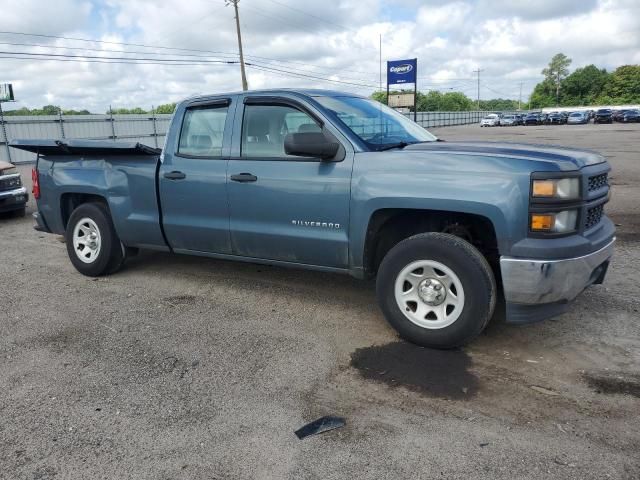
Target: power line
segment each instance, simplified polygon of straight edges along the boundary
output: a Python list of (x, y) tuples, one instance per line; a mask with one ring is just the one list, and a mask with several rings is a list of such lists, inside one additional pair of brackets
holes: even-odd
[[(0, 34), (11, 35), (30, 36), (93, 43), (138, 47), (154, 49), (168, 50), (174, 52), (188, 52), (205, 53), (236, 58), (239, 57), (237, 53), (187, 48), (171, 47), (159, 45), (153, 45), (123, 42), (119, 42), (63, 36), (25, 33), (23, 32), (0, 31)], [(283, 64), (294, 64), (322, 70), (326, 72), (337, 72), (343, 70), (325, 67), (292, 60), (283, 60), (254, 55), (245, 55), (249, 59), (256, 59), (262, 61), (275, 62)], [(79, 47), (53, 46), (49, 46), (49, 48), (68, 49), (76, 49)], [(368, 75), (373, 75), (373, 72), (369, 72), (350, 70), (355, 73), (362, 73)], [(151, 52), (138, 52), (148, 54), (167, 55), (167, 53)], [(199, 56), (183, 53), (179, 54), (183, 56)], [(87, 50), (103, 51), (86, 47)], [(45, 47), (44, 45), (35, 44), (32, 46), (40, 46)], [(123, 54), (132, 52), (118, 52)], [(103, 50), (107, 52), (112, 50)]]
[[(131, 65), (150, 65), (193, 66), (202, 66), (207, 65), (211, 66), (211, 64), (207, 64), (195, 62), (181, 63), (168, 63), (160, 61), (136, 61), (98, 60), (86, 59), (79, 57), (74, 59), (50, 58), (38, 58), (10, 56), (0, 56), (0, 59), (27, 60), (32, 61), (36, 60), (41, 61), (73, 62), (84, 63), (122, 64)], [(238, 62), (225, 62), (225, 64), (234, 64)]]
[[(29, 60), (92, 63), (148, 65), (195, 66), (211, 65), (212, 63), (216, 65), (234, 65), (240, 63), (237, 61), (221, 61), (215, 62), (211, 61), (206, 63), (199, 61), (182, 61), (178, 59), (131, 58), (121, 57), (93, 57), (69, 55), (29, 54), (17, 52), (6, 52), (0, 51), (0, 59)], [(326, 78), (294, 71), (287, 71), (263, 65), (246, 62), (246, 66), (267, 72), (297, 78), (312, 79), (320, 82), (327, 83), (360, 87), (375, 88), (375, 85), (358, 83)]]
[(327, 24), (333, 25), (345, 30), (356, 31), (351, 28), (332, 22), (320, 17), (297, 8), (288, 5), (280, 2), (276, 0), (269, 0), (271, 2), (289, 9), (298, 13), (315, 19)]
[[(146, 60), (159, 61), (165, 63), (171, 64), (171, 62), (185, 62), (185, 59), (143, 58), (121, 57), (98, 56), (88, 55), (73, 55), (65, 54), (43, 53), (22, 52), (0, 51), (0, 54), (29, 56), (42, 57), (52, 57), (75, 58), (97, 59), (106, 60)], [(215, 63), (237, 64), (239, 62), (235, 60), (198, 60), (197, 62), (202, 64)]]
[(297, 76), (301, 78), (307, 78), (319, 80), (332, 83), (362, 87), (377, 88), (376, 85), (371, 84), (367, 84), (357, 83), (320, 77), (315, 76), (298, 72), (287, 71), (276, 69), (272, 67), (250, 63), (247, 63), (247, 66), (268, 71), (279, 72), (284, 74), (293, 75)]

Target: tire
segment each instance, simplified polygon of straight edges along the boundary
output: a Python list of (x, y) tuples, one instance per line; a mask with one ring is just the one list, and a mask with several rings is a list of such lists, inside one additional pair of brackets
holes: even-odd
[(18, 209), (13, 212), (13, 216), (17, 218), (20, 218), (25, 217), (26, 213), (26, 207), (21, 207), (23, 208)]
[(115, 231), (111, 217), (106, 206), (100, 203), (85, 203), (77, 207), (71, 215), (66, 228), (65, 237), (68, 255), (75, 268), (83, 275), (94, 277), (114, 273), (121, 268), (125, 258), (124, 249)]
[[(493, 315), (496, 299), (496, 283), (491, 267), (479, 251), (469, 243), (459, 237), (442, 233), (422, 233), (408, 238), (398, 243), (384, 257), (379, 267), (376, 285), (376, 292), (379, 305), (390, 325), (405, 339), (420, 346), (443, 349), (449, 349), (464, 345), (481, 333)], [(404, 280), (409, 274), (411, 282)], [(441, 291), (444, 285), (444, 300)], [(434, 299), (433, 294), (442, 296)], [(418, 286), (427, 287), (421, 291)]]

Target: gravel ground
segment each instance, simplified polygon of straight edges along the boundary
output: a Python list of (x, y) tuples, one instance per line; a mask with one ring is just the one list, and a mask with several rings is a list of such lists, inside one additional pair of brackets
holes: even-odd
[[(616, 255), (605, 284), (582, 294), (570, 312), (553, 320), (524, 327), (505, 326), (498, 314), (484, 334), (463, 351), (443, 352), (422, 349), (400, 342), (377, 309), (372, 284), (342, 276), (156, 253), (142, 253), (119, 274), (99, 279), (84, 278), (72, 268), (60, 237), (34, 232), (31, 219), (0, 218), (0, 410), (0, 479), (69, 479), (414, 478), (571, 479), (640, 477), (640, 242), (640, 125), (575, 126), (486, 128), (474, 126), (433, 129), (443, 139), (492, 139), (536, 143), (551, 143), (595, 149), (606, 155), (613, 165), (613, 197), (607, 211), (620, 226)], [(346, 417), (346, 427), (299, 441), (292, 432), (307, 422), (326, 414)], [(30, 181), (29, 168), (23, 168), (23, 180)]]

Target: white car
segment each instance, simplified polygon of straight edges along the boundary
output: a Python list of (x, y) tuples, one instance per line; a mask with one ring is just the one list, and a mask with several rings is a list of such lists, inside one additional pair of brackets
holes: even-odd
[(480, 123), (481, 128), (482, 127), (489, 126), (499, 126), (500, 124), (500, 119), (498, 115), (496, 114), (489, 114), (483, 118)]
[(500, 120), (500, 126), (512, 126), (517, 125), (517, 118), (513, 115), (504, 115)]

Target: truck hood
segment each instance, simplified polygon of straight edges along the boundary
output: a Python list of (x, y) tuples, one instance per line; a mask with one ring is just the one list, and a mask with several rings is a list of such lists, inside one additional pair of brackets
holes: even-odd
[(605, 158), (596, 152), (574, 149), (558, 146), (521, 144), (504, 142), (434, 142), (409, 145), (403, 150), (408, 151), (442, 152), (478, 156), (521, 158), (549, 163), (562, 164), (563, 169), (578, 169), (587, 166), (605, 162)]

